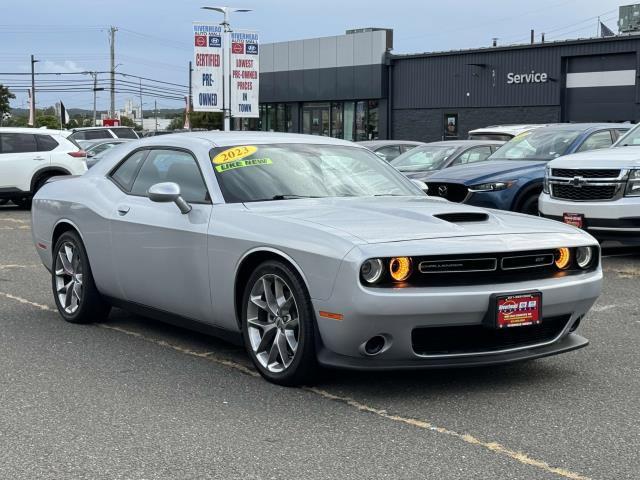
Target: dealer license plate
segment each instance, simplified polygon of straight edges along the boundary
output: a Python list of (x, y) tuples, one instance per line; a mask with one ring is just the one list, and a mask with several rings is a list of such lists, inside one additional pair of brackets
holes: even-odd
[(496, 321), (495, 326), (498, 328), (506, 328), (531, 325), (540, 324), (542, 321), (542, 294), (539, 292), (497, 296), (495, 305), (496, 311)]
[(584, 214), (568, 213), (563, 213), (563, 222), (567, 224), (575, 226), (579, 228), (584, 228)]

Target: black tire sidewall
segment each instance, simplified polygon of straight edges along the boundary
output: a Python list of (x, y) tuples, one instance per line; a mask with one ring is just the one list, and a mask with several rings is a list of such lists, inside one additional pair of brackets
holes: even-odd
[[(315, 324), (311, 300), (303, 280), (295, 270), (283, 262), (271, 260), (263, 263), (257, 267), (248, 279), (242, 298), (241, 321), (242, 332), (245, 348), (253, 363), (264, 378), (279, 385), (292, 386), (310, 382), (317, 367), (315, 347)], [(298, 348), (292, 364), (283, 372), (272, 372), (262, 366), (256, 358), (251, 346), (248, 336), (247, 313), (247, 306), (250, 293), (256, 281), (266, 274), (274, 274), (280, 276), (288, 285), (294, 296), (298, 310), (299, 318), (299, 331)]]
[[(86, 250), (82, 241), (78, 234), (72, 231), (69, 231), (62, 234), (57, 240), (53, 250), (52, 271), (52, 289), (54, 296), (54, 300), (59, 313), (67, 322), (74, 323), (90, 323), (104, 320), (108, 314), (109, 308), (101, 297), (95, 286)], [(55, 265), (57, 255), (61, 246), (67, 242), (72, 243), (79, 253), (82, 264), (83, 281), (82, 284), (82, 297), (79, 308), (72, 314), (66, 313), (60, 304), (56, 290)]]
[[(538, 215), (538, 195), (531, 195), (524, 200), (520, 207), (519, 212), (531, 215)], [(536, 206), (535, 213), (529, 211), (532, 207), (534, 203)]]

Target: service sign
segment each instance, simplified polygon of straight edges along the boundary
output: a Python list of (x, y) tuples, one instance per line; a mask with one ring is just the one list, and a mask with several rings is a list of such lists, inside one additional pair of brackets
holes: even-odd
[(231, 116), (259, 118), (259, 37), (257, 32), (247, 31), (236, 31), (231, 33)]
[(223, 34), (222, 27), (218, 25), (209, 25), (201, 23), (194, 23), (193, 27), (194, 39), (194, 55), (192, 85), (193, 111), (223, 111)]

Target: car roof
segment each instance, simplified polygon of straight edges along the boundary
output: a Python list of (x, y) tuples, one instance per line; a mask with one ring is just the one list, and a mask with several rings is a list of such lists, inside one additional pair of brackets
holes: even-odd
[(615, 129), (628, 129), (632, 128), (632, 124), (618, 123), (606, 123), (564, 123), (549, 125), (535, 130), (540, 131), (580, 131), (585, 132), (591, 130), (612, 128)]
[(123, 126), (95, 126), (93, 127), (77, 127), (70, 130), (73, 132), (100, 129), (132, 129), (133, 131), (133, 127)]
[(165, 145), (171, 141), (175, 141), (181, 143), (188, 143), (189, 140), (196, 140), (208, 142), (213, 147), (218, 147), (253, 144), (269, 144), (286, 143), (325, 145), (338, 145), (355, 147), (360, 148), (367, 148), (359, 144), (345, 140), (322, 136), (286, 133), (245, 131), (234, 131), (230, 132), (212, 131), (205, 131), (201, 132), (183, 132), (149, 137), (145, 137), (136, 141), (136, 145), (140, 146), (147, 145)]
[(423, 142), (407, 140), (372, 140), (368, 141), (363, 141), (355, 142), (368, 148), (385, 146), (390, 145), (422, 145), (425, 143)]
[(65, 137), (72, 133), (67, 130), (61, 130), (45, 128), (21, 127), (0, 127), (0, 133), (24, 133), (37, 134), (56, 135)]
[(423, 145), (424, 146), (453, 146), (457, 147), (489, 145), (501, 145), (507, 142), (504, 141), (495, 140), (451, 140), (447, 141), (442, 141), (430, 142)]
[(469, 131), (469, 134), (491, 133), (516, 135), (523, 132), (543, 127), (549, 124), (515, 124), (513, 125), (495, 125), (481, 128)]

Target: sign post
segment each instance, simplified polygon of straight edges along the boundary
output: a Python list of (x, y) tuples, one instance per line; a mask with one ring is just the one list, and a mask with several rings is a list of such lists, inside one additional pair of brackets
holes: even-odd
[[(224, 131), (230, 131), (230, 124), (231, 116), (238, 117), (259, 117), (258, 90), (258, 34), (254, 32), (232, 32), (229, 22), (229, 13), (234, 12), (248, 12), (252, 10), (225, 6), (202, 7), (202, 9), (218, 11), (224, 15), (223, 21), (219, 26), (215, 26), (222, 38), (221, 52), (224, 52), (222, 61), (223, 71), (220, 75), (220, 83), (223, 87), (221, 93), (223, 100), (221, 109), (199, 111), (224, 111)], [(194, 112), (199, 110), (195, 107), (194, 101)], [(196, 79), (193, 84), (198, 85)], [(234, 44), (236, 49), (234, 54)], [(234, 75), (239, 75), (235, 79)]]

